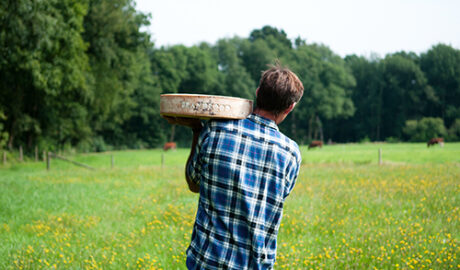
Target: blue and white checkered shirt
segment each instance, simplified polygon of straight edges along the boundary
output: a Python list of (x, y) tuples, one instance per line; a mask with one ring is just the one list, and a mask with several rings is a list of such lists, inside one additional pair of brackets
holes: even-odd
[(200, 198), (190, 246), (187, 250), (187, 269), (271, 269), (275, 262), (278, 232), (282, 216), (284, 201), (293, 188), (299, 172), (301, 157), (298, 145), (279, 131), (275, 122), (252, 113), (246, 120), (210, 120), (200, 134), (195, 153), (187, 169), (190, 178), (200, 186)]

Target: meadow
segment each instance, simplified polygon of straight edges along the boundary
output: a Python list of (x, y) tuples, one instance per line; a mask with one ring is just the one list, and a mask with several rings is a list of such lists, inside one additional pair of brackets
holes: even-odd
[[(301, 148), (303, 160), (300, 174), (293, 192), (287, 199), (278, 241), (276, 269), (459, 269), (460, 233), (460, 143), (448, 143), (443, 147), (427, 148), (425, 144), (349, 144), (325, 146), (321, 149)], [(188, 149), (165, 152), (158, 150), (150, 150), (70, 155), (70, 159), (93, 166), (97, 170), (88, 170), (53, 158), (49, 172), (43, 162), (9, 163), (0, 167), (0, 269), (185, 269), (185, 252), (190, 240), (198, 197), (187, 190), (183, 174)], [(378, 149), (382, 149), (383, 164), (378, 165)], [(111, 154), (116, 165), (111, 169)]]

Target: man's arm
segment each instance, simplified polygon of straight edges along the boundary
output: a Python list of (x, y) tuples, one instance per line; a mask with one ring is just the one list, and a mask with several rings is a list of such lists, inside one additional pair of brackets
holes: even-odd
[(202, 122), (198, 119), (190, 118), (176, 117), (172, 117), (162, 116), (171, 124), (176, 124), (186, 126), (191, 128), (193, 132), (193, 137), (191, 149), (189, 156), (186, 163), (185, 170), (185, 177), (189, 188), (191, 192), (198, 193), (199, 191), (199, 184), (194, 183), (191, 178), (189, 174), (187, 169), (191, 162), (196, 150), (196, 147), (200, 133), (202, 129)]
[(195, 193), (199, 193), (199, 184), (197, 184), (192, 181), (187, 169), (190, 164), (192, 160), (193, 155), (195, 154), (197, 142), (202, 128), (201, 129), (201, 125), (199, 128), (192, 129), (193, 133), (193, 137), (191, 149), (189, 156), (186, 163), (185, 170), (185, 174), (187, 183), (190, 190), (191, 191)]

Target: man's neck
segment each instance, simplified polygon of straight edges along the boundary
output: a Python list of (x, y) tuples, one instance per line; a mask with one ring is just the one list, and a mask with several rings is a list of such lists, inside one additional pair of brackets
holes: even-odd
[(277, 124), (279, 124), (280, 117), (275, 115), (274, 114), (270, 112), (256, 107), (253, 112), (253, 113), (266, 118), (272, 120)]

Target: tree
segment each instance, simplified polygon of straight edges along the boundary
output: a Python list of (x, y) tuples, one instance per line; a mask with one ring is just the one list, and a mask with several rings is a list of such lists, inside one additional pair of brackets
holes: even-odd
[(450, 125), (456, 118), (460, 118), (460, 50), (452, 48), (453, 47), (443, 44), (434, 45), (428, 52), (421, 54), (421, 68), (426, 75), (429, 85), (433, 87), (436, 97), (429, 106), (429, 115), (438, 116), (445, 120), (446, 124)]
[(212, 94), (217, 87), (218, 80), (217, 79), (218, 69), (216, 60), (213, 58), (210, 50), (204, 49), (197, 46), (192, 46), (186, 50), (186, 55), (185, 76), (179, 85), (179, 92), (184, 93), (195, 93)]
[(134, 91), (131, 97), (136, 106), (132, 111), (132, 115), (124, 124), (122, 128), (125, 137), (123, 143), (125, 145), (130, 148), (156, 147), (162, 144), (166, 141), (166, 137), (165, 130), (161, 128), (160, 124), (162, 120), (159, 114), (159, 107), (161, 90), (152, 76), (150, 62), (140, 61), (143, 65), (141, 68), (139, 76), (140, 80), (139, 85)]
[(355, 55), (350, 55), (345, 57), (345, 61), (348, 67), (351, 71), (356, 81), (356, 85), (353, 89), (352, 99), (356, 109), (354, 116), (344, 121), (338, 121), (334, 124), (341, 126), (341, 133), (337, 135), (342, 142), (344, 140), (357, 141), (367, 138), (371, 140), (381, 140), (381, 128), (383, 107), (382, 93), (383, 95), (382, 66), (378, 58), (372, 59), (368, 59), (364, 57), (359, 57)]
[(267, 69), (269, 64), (272, 64), (278, 57), (277, 53), (271, 49), (266, 41), (262, 39), (257, 39), (252, 42), (243, 42), (241, 49), (241, 54), (240, 56), (247, 71), (251, 77), (254, 82), (259, 82), (262, 71)]
[(141, 78), (145, 69), (148, 65), (147, 49), (152, 46), (148, 33), (140, 31), (140, 28), (149, 24), (148, 16), (135, 10), (133, 0), (90, 0), (88, 13), (84, 20), (85, 31), (83, 35), (84, 39), (89, 45), (87, 52), (91, 66), (90, 82), (94, 95), (91, 101), (89, 118), (94, 132), (112, 145), (119, 145), (124, 143), (127, 137), (133, 136), (123, 132), (123, 126), (133, 115), (137, 105), (134, 97), (140, 89), (145, 89), (143, 84), (147, 82)]
[(428, 118), (423, 118), (419, 121), (415, 120), (407, 120), (403, 130), (405, 134), (409, 139), (410, 141), (419, 142), (425, 142), (431, 139), (431, 138), (444, 137), (446, 136), (447, 132), (442, 119), (440, 118), (436, 118), (426, 117)]
[(250, 99), (253, 99), (256, 87), (255, 82), (253, 81), (243, 65), (242, 61), (239, 57), (241, 45), (244, 41), (238, 38), (231, 39), (222, 39), (218, 41), (216, 47), (219, 71), (222, 76), (220, 88), (222, 89), (220, 91), (222, 95), (233, 96)]
[[(308, 141), (312, 139), (316, 139), (321, 132), (322, 123), (321, 119), (326, 120), (349, 117), (353, 115), (355, 109), (351, 97), (351, 90), (355, 84), (355, 80), (345, 65), (343, 59), (336, 55), (326, 46), (314, 44), (310, 45), (303, 45), (298, 42), (298, 46), (292, 55), (296, 61), (292, 62), (291, 69), (296, 72), (304, 84), (304, 95), (294, 111), (291, 118), (287, 119), (285, 126), (289, 126), (294, 137)], [(327, 127), (329, 134), (334, 133), (334, 127), (330, 126)]]
[(85, 54), (86, 46), (81, 36), (83, 29), (83, 18), (86, 12), (86, 3), (69, 0), (58, 1), (54, 0), (40, 1), (24, 0), (2, 1), (0, 8), (0, 92), (0, 102), (4, 107), (7, 118), (5, 126), (9, 134), (8, 144), (10, 148), (17, 144), (25, 143), (30, 147), (41, 138), (56, 144), (63, 145), (82, 138), (88, 136), (88, 125), (86, 121), (86, 110), (85, 105), (92, 96), (87, 86), (85, 76), (88, 69), (88, 60)]
[(4, 123), (3, 125), (2, 121), (6, 120), (6, 116), (4, 115), (2, 110), (0, 110), (0, 149), (2, 149), (6, 144), (8, 138), (8, 134), (4, 129)]
[(293, 50), (291, 41), (287, 37), (286, 33), (282, 29), (278, 30), (279, 29), (269, 26), (265, 26), (262, 28), (253, 30), (246, 42), (241, 42), (239, 56), (242, 59), (243, 63), (254, 82), (259, 82), (261, 74), (261, 72), (267, 69), (269, 64), (273, 64), (276, 59), (281, 59), (288, 58), (291, 54)]
[(160, 89), (162, 89), (162, 93), (177, 93), (179, 90), (179, 86), (184, 78), (186, 78), (187, 74), (186, 68), (187, 58), (186, 52), (187, 48), (182, 45), (178, 45), (167, 48), (163, 48), (151, 51), (150, 56), (151, 68), (154, 79), (155, 82)]
[(291, 49), (292, 47), (292, 42), (287, 38), (287, 34), (282, 29), (278, 30), (279, 29), (266, 25), (268, 26), (265, 26), (260, 29), (253, 30), (250, 34), (249, 39), (249, 41), (254, 42), (259, 39), (265, 40), (270, 42), (269, 43), (270, 47), (279, 47), (276, 45), (281, 44), (283, 48)]
[[(207, 44), (204, 43), (199, 46), (193, 46), (189, 48), (182, 45), (161, 48), (152, 52), (150, 57), (151, 61), (153, 77), (155, 82), (162, 93), (180, 93), (203, 94), (210, 94), (215, 95), (221, 93), (222, 89), (219, 83), (222, 80), (218, 70), (217, 60), (213, 55), (213, 49)], [(167, 134), (165, 137), (179, 142), (180, 145), (187, 145), (190, 141), (190, 137), (186, 128), (178, 126), (176, 132), (176, 127), (168, 125), (166, 120), (162, 120), (160, 125)], [(168, 128), (171, 131), (167, 132)]]
[(389, 136), (402, 138), (402, 130), (407, 119), (413, 119), (422, 115), (429, 101), (435, 100), (435, 96), (431, 87), (427, 84), (427, 80), (424, 74), (414, 60), (397, 54), (393, 55), (387, 55), (383, 61), (383, 80), (384, 84), (382, 97), (384, 110), (382, 116), (382, 138), (391, 137)]
[(453, 141), (457, 141), (460, 140), (460, 119), (456, 119), (449, 128), (448, 133), (449, 137), (448, 135), (449, 140)]

